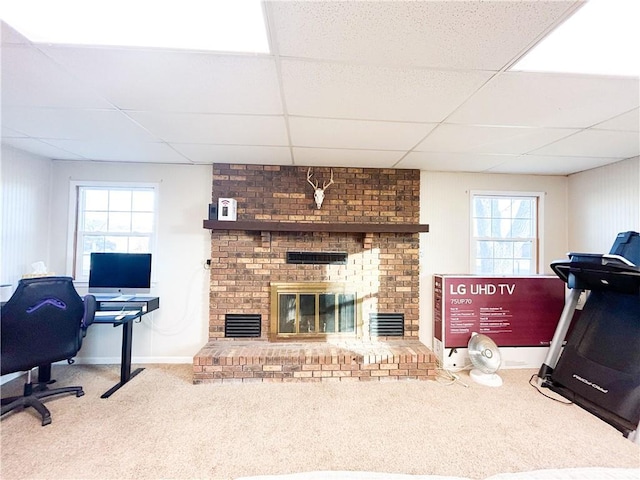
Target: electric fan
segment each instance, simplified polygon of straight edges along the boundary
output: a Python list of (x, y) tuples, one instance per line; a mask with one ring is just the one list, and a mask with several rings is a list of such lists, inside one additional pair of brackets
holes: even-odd
[(502, 378), (496, 373), (501, 364), (501, 356), (497, 346), (491, 338), (483, 334), (473, 332), (468, 344), (468, 352), (471, 362), (474, 367), (470, 372), (470, 377), (477, 383), (488, 386), (497, 387), (502, 385)]

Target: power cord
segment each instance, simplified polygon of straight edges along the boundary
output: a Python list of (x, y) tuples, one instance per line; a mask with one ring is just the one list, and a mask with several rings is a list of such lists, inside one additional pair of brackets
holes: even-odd
[[(151, 329), (160, 335), (169, 336), (174, 336), (184, 331), (189, 325), (189, 319), (196, 307), (195, 296), (200, 293), (198, 280), (205, 281), (208, 286), (208, 277), (201, 277), (203, 270), (199, 268), (193, 270), (190, 277), (185, 282), (189, 286), (188, 293), (184, 298), (184, 307), (181, 309), (182, 315), (175, 318), (174, 324), (168, 327), (164, 327), (154, 320), (154, 311), (144, 317)], [(208, 270), (206, 261), (204, 271)]]
[[(455, 373), (445, 369), (438, 369), (437, 372), (436, 381), (446, 386), (449, 386), (458, 383), (465, 387), (465, 388), (469, 388), (469, 385), (465, 383), (461, 380), (459, 375)], [(439, 379), (445, 380), (443, 381)]]
[(440, 361), (437, 359), (436, 380), (437, 382), (442, 384), (445, 386), (449, 386), (458, 383), (465, 387), (465, 388), (469, 388), (469, 385), (462, 381), (459, 377), (458, 372), (465, 370), (471, 367), (471, 365), (466, 365), (454, 370), (443, 368)]
[(564, 401), (546, 394), (540, 390), (540, 389), (536, 383), (533, 383), (533, 379), (535, 378), (539, 379), (539, 376), (536, 374), (534, 374), (530, 377), (529, 384), (534, 388), (542, 395), (561, 404), (566, 405), (573, 405), (573, 402), (569, 401)]

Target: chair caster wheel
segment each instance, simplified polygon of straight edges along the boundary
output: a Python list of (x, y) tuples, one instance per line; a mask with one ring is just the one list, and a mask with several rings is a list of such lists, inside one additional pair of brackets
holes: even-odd
[(76, 397), (80, 397), (84, 395), (85, 393), (85, 392), (81, 390), (82, 391), (78, 391), (76, 394)]
[(44, 426), (48, 425), (52, 423), (52, 421), (51, 417), (44, 417), (42, 421), (42, 426)]

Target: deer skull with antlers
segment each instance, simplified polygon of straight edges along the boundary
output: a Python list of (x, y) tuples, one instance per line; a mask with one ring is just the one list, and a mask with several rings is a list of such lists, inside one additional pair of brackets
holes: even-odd
[(309, 167), (307, 175), (307, 180), (314, 189), (314, 199), (316, 203), (318, 209), (320, 209), (322, 204), (325, 197), (325, 189), (334, 183), (333, 178), (333, 170), (331, 169), (330, 179), (328, 183), (323, 182), (322, 188), (319, 187), (319, 182), (317, 179), (314, 184), (311, 180), (312, 175), (311, 170)]

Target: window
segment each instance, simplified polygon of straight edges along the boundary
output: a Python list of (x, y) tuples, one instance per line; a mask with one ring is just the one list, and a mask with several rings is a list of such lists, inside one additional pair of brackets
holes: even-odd
[(152, 253), (154, 241), (156, 192), (155, 186), (135, 186), (119, 184), (106, 185), (88, 184), (74, 186), (76, 198), (75, 245), (73, 259), (73, 268), (76, 281), (87, 281), (89, 273), (91, 252), (148, 253)]
[(540, 206), (541, 194), (490, 194), (472, 193), (472, 235), (471, 248), (472, 270), (474, 274), (491, 275), (528, 275), (537, 273), (538, 231), (538, 213)]

